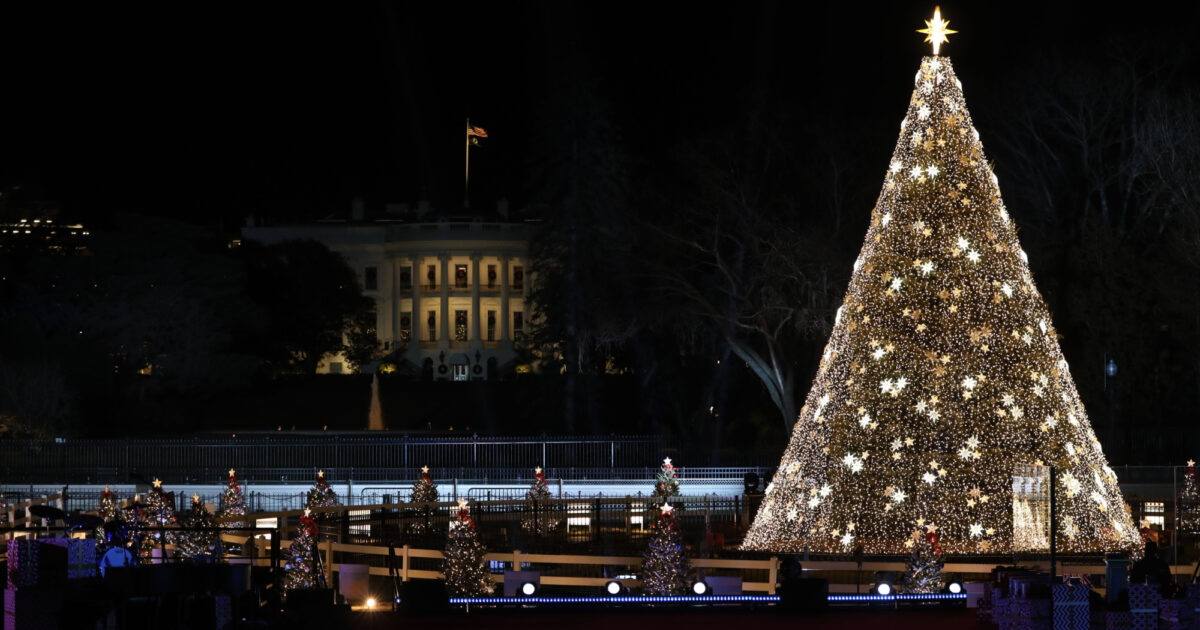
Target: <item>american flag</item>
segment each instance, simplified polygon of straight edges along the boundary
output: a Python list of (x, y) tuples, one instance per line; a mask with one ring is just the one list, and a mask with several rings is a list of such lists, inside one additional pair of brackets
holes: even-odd
[(471, 127), (467, 129), (467, 136), (473, 136), (481, 138), (487, 138), (488, 136), (487, 132), (483, 128), (479, 127)]

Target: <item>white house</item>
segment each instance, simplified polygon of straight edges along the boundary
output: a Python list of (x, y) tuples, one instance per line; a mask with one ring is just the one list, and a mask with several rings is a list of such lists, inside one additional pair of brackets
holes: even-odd
[[(432, 215), (423, 202), (419, 212), (410, 215), (405, 206), (390, 206), (383, 218), (365, 219), (361, 202), (356, 202), (351, 220), (329, 219), (308, 225), (248, 226), (242, 230), (243, 238), (269, 244), (298, 239), (313, 239), (340, 253), (357, 272), (365, 293), (376, 301), (378, 338), (392, 361), (412, 370), (418, 375), (439, 380), (474, 380), (492, 378), (513, 367), (515, 343), (519, 344), (529, 323), (530, 270), (528, 264), (531, 224), (501, 220), (489, 221), (476, 217), (446, 217), (423, 219)], [(324, 373), (345, 372), (345, 360), (337, 355), (324, 357), (318, 371)]]

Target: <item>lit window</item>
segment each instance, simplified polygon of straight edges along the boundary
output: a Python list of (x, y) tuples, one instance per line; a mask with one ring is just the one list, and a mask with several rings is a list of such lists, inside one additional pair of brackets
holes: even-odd
[(1152, 527), (1157, 525), (1159, 529), (1164, 528), (1164, 516), (1147, 516), (1146, 519), (1147, 523)]
[(1155, 513), (1160, 514), (1165, 512), (1165, 507), (1163, 502), (1145, 502), (1143, 505), (1143, 511), (1148, 514)]

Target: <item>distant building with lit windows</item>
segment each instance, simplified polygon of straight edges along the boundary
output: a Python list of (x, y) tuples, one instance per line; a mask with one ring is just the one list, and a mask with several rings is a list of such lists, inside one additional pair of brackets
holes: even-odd
[[(313, 239), (342, 255), (357, 273), (365, 294), (376, 301), (377, 335), (387, 357), (385, 361), (420, 378), (436, 380), (480, 380), (497, 378), (515, 368), (516, 346), (521, 342), (529, 322), (529, 246), (531, 227), (528, 223), (504, 220), (506, 209), (501, 205), (495, 221), (475, 216), (433, 216), (424, 202), (413, 212), (405, 205), (389, 205), (383, 217), (367, 218), (361, 202), (356, 202), (350, 219), (332, 218), (308, 225), (246, 226), (241, 237), (268, 245), (290, 240)], [(343, 357), (324, 356), (317, 371), (338, 374), (347, 370)]]

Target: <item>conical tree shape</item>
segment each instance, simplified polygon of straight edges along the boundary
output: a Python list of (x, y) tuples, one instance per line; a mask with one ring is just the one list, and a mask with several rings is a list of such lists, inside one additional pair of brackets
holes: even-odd
[(948, 58), (924, 58), (895, 150), (843, 303), (808, 396), (778, 470), (743, 546), (753, 550), (847, 552), (861, 544), (867, 553), (908, 553), (905, 543), (916, 526), (937, 525), (942, 549), (949, 553), (1006, 553), (1014, 550), (1013, 533), (1013, 465), (1041, 463), (1058, 467), (1059, 549), (1069, 552), (1134, 548), (1138, 541), (1126, 506), (1088, 420), (1059, 347), (1047, 307), (1036, 288), (1013, 223), (1005, 209)]

